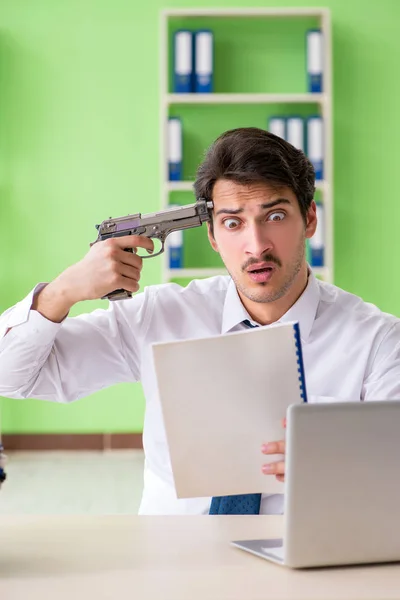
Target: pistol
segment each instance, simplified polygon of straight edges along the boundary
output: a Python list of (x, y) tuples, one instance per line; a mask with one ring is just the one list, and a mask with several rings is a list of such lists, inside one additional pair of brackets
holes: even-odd
[[(166, 239), (169, 234), (176, 231), (197, 227), (211, 220), (213, 202), (200, 198), (193, 204), (170, 208), (159, 212), (142, 215), (139, 213), (113, 219), (112, 217), (95, 226), (98, 232), (98, 236), (94, 243), (110, 238), (131, 235), (140, 235), (159, 240), (161, 247), (158, 253), (140, 256), (144, 258), (152, 258), (164, 252)], [(118, 289), (102, 297), (111, 301), (123, 299), (132, 297), (132, 293), (126, 290)], [(124, 250), (134, 252), (133, 248)]]

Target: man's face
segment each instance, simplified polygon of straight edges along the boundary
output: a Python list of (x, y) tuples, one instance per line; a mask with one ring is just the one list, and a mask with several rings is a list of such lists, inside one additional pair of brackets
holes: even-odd
[(305, 263), (305, 239), (313, 235), (316, 228), (316, 209), (314, 201), (308, 211), (307, 226), (302, 217), (297, 199), (293, 192), (287, 187), (272, 187), (263, 183), (244, 185), (228, 180), (221, 179), (215, 183), (213, 191), (213, 220), (214, 236), (209, 232), (209, 239), (213, 249), (219, 253), (240, 294), (253, 302), (264, 303), (273, 302), (283, 297), (291, 288)]

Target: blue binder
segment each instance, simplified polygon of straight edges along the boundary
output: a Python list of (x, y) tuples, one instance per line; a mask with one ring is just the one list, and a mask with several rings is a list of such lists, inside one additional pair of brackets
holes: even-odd
[[(183, 268), (183, 231), (181, 230), (179, 231), (175, 231), (168, 235), (167, 241), (169, 264), (169, 269), (178, 269)], [(170, 207), (179, 206), (179, 205), (170, 204)]]
[(176, 117), (170, 117), (168, 120), (168, 161), (169, 181), (178, 181), (182, 180), (182, 123), (180, 118)]
[(195, 60), (194, 76), (195, 80), (194, 91), (197, 93), (212, 93), (214, 86), (214, 79), (213, 75), (214, 67), (214, 38), (211, 30), (199, 30), (195, 32), (194, 54)]
[(323, 267), (325, 260), (325, 238), (324, 207), (321, 203), (317, 203), (317, 228), (315, 233), (313, 237), (309, 239), (310, 253), (310, 265), (313, 267)]
[(316, 175), (316, 180), (323, 180), (324, 174), (324, 147), (323, 124), (322, 116), (317, 115), (307, 117), (307, 155), (314, 167)]
[(174, 35), (174, 50), (173, 54), (174, 62), (174, 93), (191, 93), (193, 90), (193, 35), (191, 31), (187, 30), (177, 30)]
[(308, 91), (312, 93), (319, 93), (323, 91), (323, 35), (321, 30), (317, 29), (311, 29), (306, 32), (307, 46), (307, 65), (308, 87)]

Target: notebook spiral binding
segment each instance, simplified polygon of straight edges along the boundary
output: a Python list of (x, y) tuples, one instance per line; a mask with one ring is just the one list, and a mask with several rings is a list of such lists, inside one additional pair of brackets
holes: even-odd
[(296, 346), (296, 350), (298, 369), (298, 377), (300, 386), (301, 396), (303, 402), (307, 402), (307, 397), (305, 381), (304, 368), (301, 341), (299, 324), (295, 322), (293, 326), (294, 330), (295, 342)]

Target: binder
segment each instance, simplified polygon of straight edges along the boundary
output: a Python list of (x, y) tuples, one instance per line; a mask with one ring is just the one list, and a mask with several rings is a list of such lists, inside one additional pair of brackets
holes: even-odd
[(270, 116), (268, 123), (268, 131), (274, 134), (283, 139), (286, 139), (286, 120), (284, 117), (276, 116)]
[(193, 35), (191, 31), (187, 30), (180, 30), (174, 33), (174, 93), (191, 93), (193, 90)]
[(214, 44), (213, 33), (209, 30), (198, 30), (195, 34), (195, 61), (194, 77), (195, 81), (194, 90), (197, 93), (209, 93), (213, 92), (213, 80)]
[[(169, 269), (178, 269), (183, 268), (183, 230), (178, 230), (180, 231), (175, 231), (168, 235), (166, 243), (168, 250)], [(174, 208), (180, 205), (172, 204), (171, 203), (170, 208)]]
[[(306, 383), (298, 322), (285, 322), (206, 338), (168, 341), (153, 344), (152, 349), (157, 382), (176, 489), (178, 498), (222, 496), (234, 494), (265, 493), (282, 493), (285, 483), (264, 476), (260, 469), (265, 457), (256, 458), (262, 443), (282, 437), (282, 420), (290, 404), (307, 402)], [(198, 369), (207, 356), (207, 377)], [(227, 461), (235, 465), (235, 469), (227, 469)], [(188, 456), (194, 457), (188, 462)]]
[(323, 124), (322, 117), (316, 115), (308, 117), (307, 122), (307, 155), (314, 167), (316, 176), (316, 180), (323, 180), (324, 170), (324, 152), (323, 129)]
[(182, 178), (182, 126), (181, 119), (177, 117), (172, 117), (168, 119), (168, 159), (169, 181), (180, 181)]
[(310, 251), (310, 263), (312, 267), (323, 267), (325, 258), (324, 256), (325, 240), (325, 235), (324, 208), (321, 203), (317, 203), (317, 228), (315, 233), (313, 237), (309, 239)]
[(304, 121), (302, 117), (298, 116), (292, 116), (287, 118), (286, 123), (286, 140), (295, 147), (300, 150), (304, 151), (305, 146), (304, 141)]
[(311, 29), (306, 32), (307, 40), (307, 67), (308, 91), (312, 93), (319, 93), (323, 91), (323, 35), (321, 30), (317, 29)]

